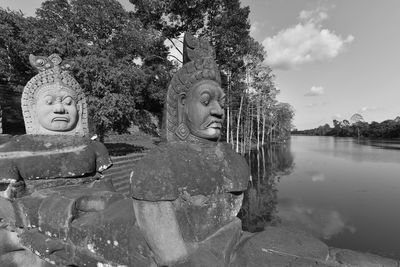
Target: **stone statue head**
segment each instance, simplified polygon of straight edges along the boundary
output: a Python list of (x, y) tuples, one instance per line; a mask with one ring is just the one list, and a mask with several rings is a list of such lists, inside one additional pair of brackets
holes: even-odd
[(67, 71), (71, 66), (71, 62), (63, 61), (56, 53), (48, 57), (30, 55), (29, 60), (31, 65), (40, 72), (30, 80), (26, 85), (23, 91), (21, 102), (25, 125), (27, 134), (46, 134), (53, 135), (57, 134), (78, 135), (87, 135), (89, 132), (88, 128), (87, 107), (85, 97), (81, 88), (78, 83)]
[(221, 87), (221, 82), (220, 75), (217, 64), (215, 62), (215, 52), (206, 39), (197, 39), (189, 34), (185, 34), (183, 50), (183, 66), (173, 77), (168, 88), (164, 126), (165, 128), (167, 141), (192, 141), (205, 140), (216, 141), (220, 138), (224, 115), (225, 95)]

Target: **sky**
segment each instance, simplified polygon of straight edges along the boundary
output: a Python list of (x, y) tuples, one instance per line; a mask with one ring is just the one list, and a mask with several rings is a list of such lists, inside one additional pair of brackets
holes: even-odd
[(278, 97), (279, 101), (291, 103), (295, 110), (294, 125), (299, 129), (309, 129), (328, 123), (332, 126), (332, 119), (347, 120), (355, 113), (360, 113), (367, 122), (393, 119), (400, 115), (400, 75), (398, 74), (400, 61), (400, 0), (367, 1), (363, 0), (295, 0), (242, 0), (242, 5), (250, 7), (251, 35), (265, 46), (267, 53), (266, 63), (271, 66), (276, 77), (275, 82), (281, 93)]
[[(263, 44), (267, 51), (266, 64), (271, 66), (275, 75), (275, 83), (280, 91), (278, 101), (290, 103), (295, 110), (294, 125), (297, 129), (310, 129), (329, 123), (332, 127), (332, 119), (349, 120), (353, 114), (358, 113), (368, 122), (392, 119), (400, 115), (400, 74), (396, 72), (400, 70), (400, 0), (365, 1), (365, 0), (241, 0), (243, 6), (250, 6), (251, 35), (254, 39)], [(20, 10), (28, 16), (32, 16), (43, 0), (0, 0), (0, 6)], [(133, 8), (128, 0), (119, 0), (128, 9)]]

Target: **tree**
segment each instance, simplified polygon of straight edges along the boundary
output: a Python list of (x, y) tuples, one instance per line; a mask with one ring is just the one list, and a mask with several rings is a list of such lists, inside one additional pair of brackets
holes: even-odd
[(356, 113), (351, 116), (350, 120), (356, 129), (357, 133), (357, 135), (358, 139), (360, 136), (360, 129), (359, 124), (365, 121), (364, 120), (364, 119), (360, 114)]
[[(33, 73), (28, 64), (28, 57), (30, 53), (37, 55), (49, 55), (57, 52), (64, 59), (69, 58), (75, 61), (73, 73), (89, 98), (88, 102), (96, 132), (102, 136), (108, 131), (124, 132), (129, 126), (134, 117), (136, 107), (149, 109), (154, 112), (161, 112), (168, 82), (173, 65), (166, 59), (168, 52), (163, 44), (164, 40), (157, 31), (145, 27), (135, 16), (132, 12), (126, 12), (117, 0), (46, 0), (36, 12), (36, 17), (30, 18), (25, 18), (20, 14), (8, 11), (1, 12), (6, 14), (19, 23), (10, 24), (9, 28), (20, 33), (14, 37), (21, 45), (15, 49), (20, 55), (17, 61), (23, 67), (24, 77), (32, 77)], [(18, 81), (23, 86), (26, 82), (26, 78)], [(0, 41), (6, 39), (0, 35)], [(7, 52), (10, 57), (15, 54)], [(26, 75), (29, 70), (32, 74)], [(19, 65), (14, 65), (15, 70)]]
[(29, 80), (28, 75), (33, 73), (27, 60), (28, 56), (26, 49), (26, 45), (29, 41), (26, 31), (30, 28), (30, 24), (28, 20), (24, 18), (22, 13), (20, 12), (13, 11), (0, 8), (0, 83), (24, 84)]

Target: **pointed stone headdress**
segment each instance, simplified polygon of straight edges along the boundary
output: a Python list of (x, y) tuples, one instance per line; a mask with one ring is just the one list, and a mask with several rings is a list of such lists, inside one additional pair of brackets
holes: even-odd
[(167, 142), (187, 140), (190, 135), (187, 127), (181, 127), (182, 123), (179, 118), (178, 109), (178, 96), (182, 93), (186, 93), (190, 91), (196, 83), (205, 80), (209, 80), (216, 81), (219, 85), (221, 82), (220, 73), (217, 65), (215, 61), (215, 52), (213, 48), (207, 40), (202, 38), (197, 39), (193, 35), (186, 33), (184, 37), (183, 50), (183, 67), (175, 73), (168, 87), (167, 98), (165, 106), (164, 122), (165, 138)]
[(54, 87), (69, 91), (75, 98), (79, 112), (79, 120), (75, 130), (71, 133), (66, 134), (89, 135), (87, 108), (85, 96), (78, 82), (70, 75), (68, 71), (71, 67), (71, 62), (62, 60), (59, 55), (53, 54), (49, 57), (29, 55), (30, 64), (40, 72), (32, 78), (25, 86), (22, 94), (21, 103), (25, 125), (27, 135), (28, 134), (38, 134), (39, 128), (34, 114), (33, 107), (36, 102), (36, 97), (39, 91), (50, 87)]

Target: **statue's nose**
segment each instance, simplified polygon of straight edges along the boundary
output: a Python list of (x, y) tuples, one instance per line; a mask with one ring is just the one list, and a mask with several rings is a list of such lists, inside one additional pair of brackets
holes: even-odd
[(56, 104), (55, 102), (53, 109), (54, 113), (65, 113), (65, 110), (64, 106), (61, 102), (57, 102)]
[(211, 111), (211, 115), (213, 115), (217, 117), (222, 117), (224, 114), (224, 110), (220, 105), (219, 103), (215, 103), (212, 108)]

